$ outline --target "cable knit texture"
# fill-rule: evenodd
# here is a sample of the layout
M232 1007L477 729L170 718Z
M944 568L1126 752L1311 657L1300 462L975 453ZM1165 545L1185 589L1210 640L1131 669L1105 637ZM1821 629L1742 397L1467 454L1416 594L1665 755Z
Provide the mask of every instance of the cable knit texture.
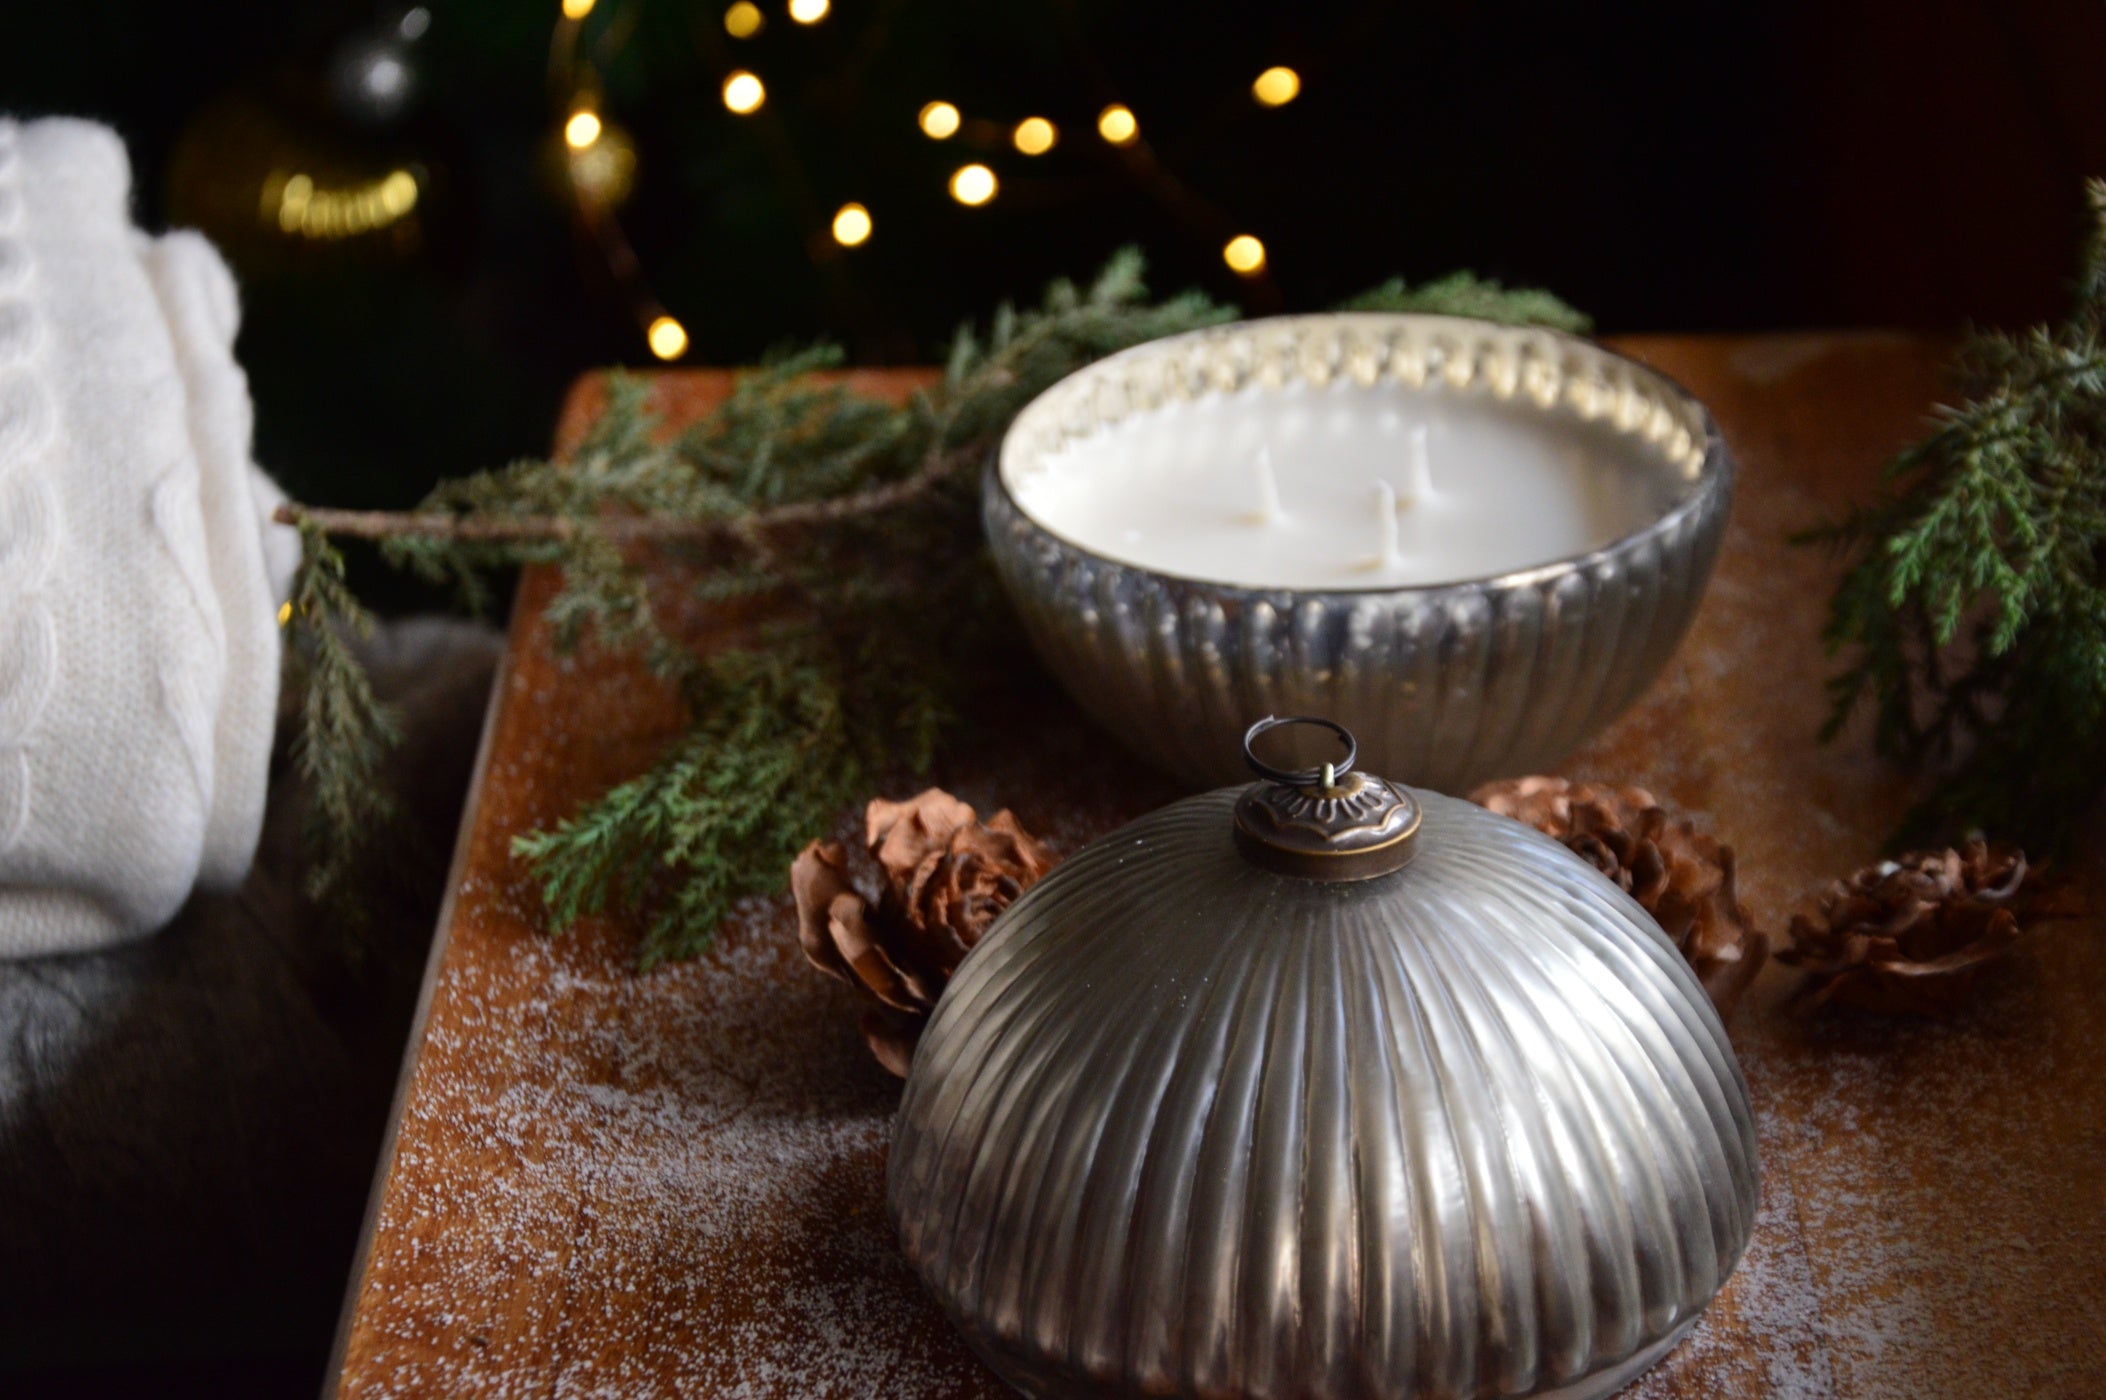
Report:
M212 248L192 233L150 239L130 226L128 162L116 136L98 125L61 119L20 125L0 118L0 956L28 956L103 947L148 933L170 919L195 884L234 886L250 864L260 827L279 669L275 608L288 583L290 555L267 515L280 497L249 461L252 422L246 382L231 355L239 308L232 279Z

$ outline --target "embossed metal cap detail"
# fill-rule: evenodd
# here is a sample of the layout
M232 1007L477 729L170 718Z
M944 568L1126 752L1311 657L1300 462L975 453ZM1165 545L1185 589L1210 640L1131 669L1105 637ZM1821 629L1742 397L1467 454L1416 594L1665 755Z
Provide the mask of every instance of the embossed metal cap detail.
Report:
M1363 880L1389 874L1410 861L1421 820L1421 806L1409 792L1382 779L1350 771L1358 749L1349 731L1335 722L1314 717L1267 717L1252 725L1243 738L1246 763L1262 778L1242 793L1233 809L1237 846L1253 862L1281 874L1326 881ZM1309 770L1285 771L1263 763L1253 749L1254 740L1271 729L1290 724L1310 724L1332 730L1346 746L1343 758Z

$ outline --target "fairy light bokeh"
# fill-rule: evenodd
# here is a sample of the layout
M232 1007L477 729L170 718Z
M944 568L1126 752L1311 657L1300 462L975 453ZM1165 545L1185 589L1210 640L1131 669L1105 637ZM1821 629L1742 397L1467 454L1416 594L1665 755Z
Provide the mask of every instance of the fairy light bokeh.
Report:
M998 191L999 183L993 171L985 164L974 163L963 166L954 172L949 182L950 194L958 203L969 206L981 206L992 200Z
M1262 105L1277 108L1293 101L1301 92L1301 79L1296 70L1283 66L1274 66L1259 74L1252 84L1253 97Z
M669 315L660 314L647 327L647 341L653 354L661 360L670 362L679 359L685 352L689 343L688 334L679 321Z
M736 70L725 78L722 88L723 105L734 114L747 115L760 109L766 98L765 86L758 76L746 70Z
M1028 156L1042 155L1053 149L1058 139L1058 130L1050 120L1033 115L1018 123L1012 134L1012 143L1019 152Z
M748 39L758 34L765 25L765 17L760 8L750 0L740 0L726 9L722 20L724 31L734 39Z
M837 243L845 247L856 247L867 241L873 230L873 222L867 209L861 204L852 202L842 206L835 214L831 227L832 236Z
M662 360L678 360L691 345L687 328L659 307L644 280L640 259L616 217L640 164L636 147L598 109L602 99L596 58L581 35L599 0L557 0L564 22L557 27L551 71L570 71L575 89L559 131L568 150L567 173L577 206L591 221L616 279L629 287L650 351ZM978 209L996 201L1004 186L1001 158L1035 161L1051 156L1062 143L1060 126L1043 113L966 112L953 100L931 96L914 113L915 126L922 137L937 142L959 141L975 156L950 168L942 189L957 206ZM1257 234L1236 231L1228 216L1162 168L1159 154L1141 142L1140 119L1128 104L1116 100L1099 107L1093 120L1101 162L1110 146L1123 176L1139 184L1215 244L1223 263L1241 279L1269 280L1269 254ZM858 249L872 238L875 223L865 203L847 199L829 215L813 212L815 248ZM759 64L723 70L718 96L725 111L739 118L759 113L770 98ZM1249 84L1248 98L1267 110L1294 102L1302 93L1302 76L1293 68L1278 64L1264 69ZM751 40L763 32L769 16L755 0L736 0L718 12L722 30L733 41ZM786 0L782 12L798 28L814 27L832 15L831 0ZM1061 171L1073 172L1073 155L1052 162ZM614 22L603 15L588 27L597 31Z
M917 120L920 130L928 137L935 140L945 140L955 135L960 128L962 119L958 108L947 101L935 100L927 103L920 109Z

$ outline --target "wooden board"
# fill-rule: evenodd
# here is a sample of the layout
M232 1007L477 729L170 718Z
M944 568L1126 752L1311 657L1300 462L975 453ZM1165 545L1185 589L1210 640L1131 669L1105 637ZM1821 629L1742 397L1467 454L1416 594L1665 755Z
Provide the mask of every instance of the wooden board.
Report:
M784 899L756 901L701 960L636 975L632 934L613 918L559 939L543 934L534 888L508 856L508 843L643 767L679 721L674 704L629 668L592 655L557 657L535 619L555 582L538 570L525 578L404 1085L339 1343L342 1396L995 1396L1004 1392L964 1351L898 1259L882 1211L882 1166L897 1089L858 1044L852 1000L803 966ZM1784 969L1770 969L1732 1024L1761 1122L1765 1197L1751 1254L1687 1344L1626 1393L1636 1397L2097 1397L2106 1378L2106 953L2096 920L2052 927L1961 1022L1936 1027L1803 1013ZM1825 662L1815 641L1833 562L1782 537L1867 492L1882 459L1914 434L1938 390L1942 346L1891 335L1851 334L1621 340L1711 404L1744 466L1743 487L1716 578L1688 643L1642 704L1567 766L1573 774L1642 783L1711 819L1739 849L1747 905L1773 931L1826 880L1870 858L1907 799L1910 778L1870 758L1862 734L1817 748ZM991 741L957 755L937 778L986 811L1005 805L1066 851L1174 795L1092 732L1041 682ZM707 371L659 375L657 401L675 423L720 399L728 377ZM2101 907L2101 842L2093 839L2079 869L2090 907ZM599 399L591 380L572 397L562 435L573 439ZM860 375L865 387L905 394L917 375Z

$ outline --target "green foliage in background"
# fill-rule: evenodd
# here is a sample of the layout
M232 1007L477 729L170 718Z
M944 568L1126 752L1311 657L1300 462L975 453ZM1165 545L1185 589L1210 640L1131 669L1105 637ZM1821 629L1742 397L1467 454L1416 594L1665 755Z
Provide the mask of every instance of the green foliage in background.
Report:
M1423 313L1465 316L1507 324L1537 325L1580 335L1592 330L1592 318L1546 290L1525 288L1505 289L1499 282L1462 271L1410 288L1400 276L1345 301L1337 308L1342 311Z
M1834 706L1826 732L1831 738L1860 706L1871 706L1879 750L1902 759L1945 764L1938 786L1911 814L1897 841L1916 841L1975 828L2043 850L2060 846L2106 786L2106 342L2106 181L2087 187L2095 222L2069 314L2058 325L1971 337L1954 362L1961 405L1940 410L1934 431L1892 461L1886 496L1808 538L1839 542L1852 561L1833 599L1825 636L1852 659L1831 682Z
M924 771L988 677L987 657L1015 644L978 526L978 471L1009 422L1032 397L1087 362L1130 345L1233 319L1236 313L1196 293L1149 301L1139 254L1119 253L1087 288L1057 282L1036 309L999 308L984 331L959 331L939 384L900 406L863 396L823 376L840 358L827 346L782 356L742 376L729 400L691 429L667 438L651 418L642 382L615 378L606 410L563 462L529 461L448 483L388 528L383 547L396 563L479 594L489 569L529 562L561 563L565 582L546 613L559 644L618 648L641 656L683 694L689 725L652 767L551 828L519 837L514 850L539 876L554 928L619 906L643 928L643 963L697 953L740 897L779 889L794 853L882 782ZM373 774L387 722L328 630L341 605L299 611L313 656L306 746L322 812L346 823L322 848L333 857L372 821ZM1586 320L1545 292L1508 290L1461 273L1412 292L1397 281L1359 300L1362 309L1446 310L1580 328ZM688 649L662 610L747 607L760 628L750 644L705 654ZM336 605L342 565L311 522L302 586ZM681 556L688 568L646 572L637 546Z

